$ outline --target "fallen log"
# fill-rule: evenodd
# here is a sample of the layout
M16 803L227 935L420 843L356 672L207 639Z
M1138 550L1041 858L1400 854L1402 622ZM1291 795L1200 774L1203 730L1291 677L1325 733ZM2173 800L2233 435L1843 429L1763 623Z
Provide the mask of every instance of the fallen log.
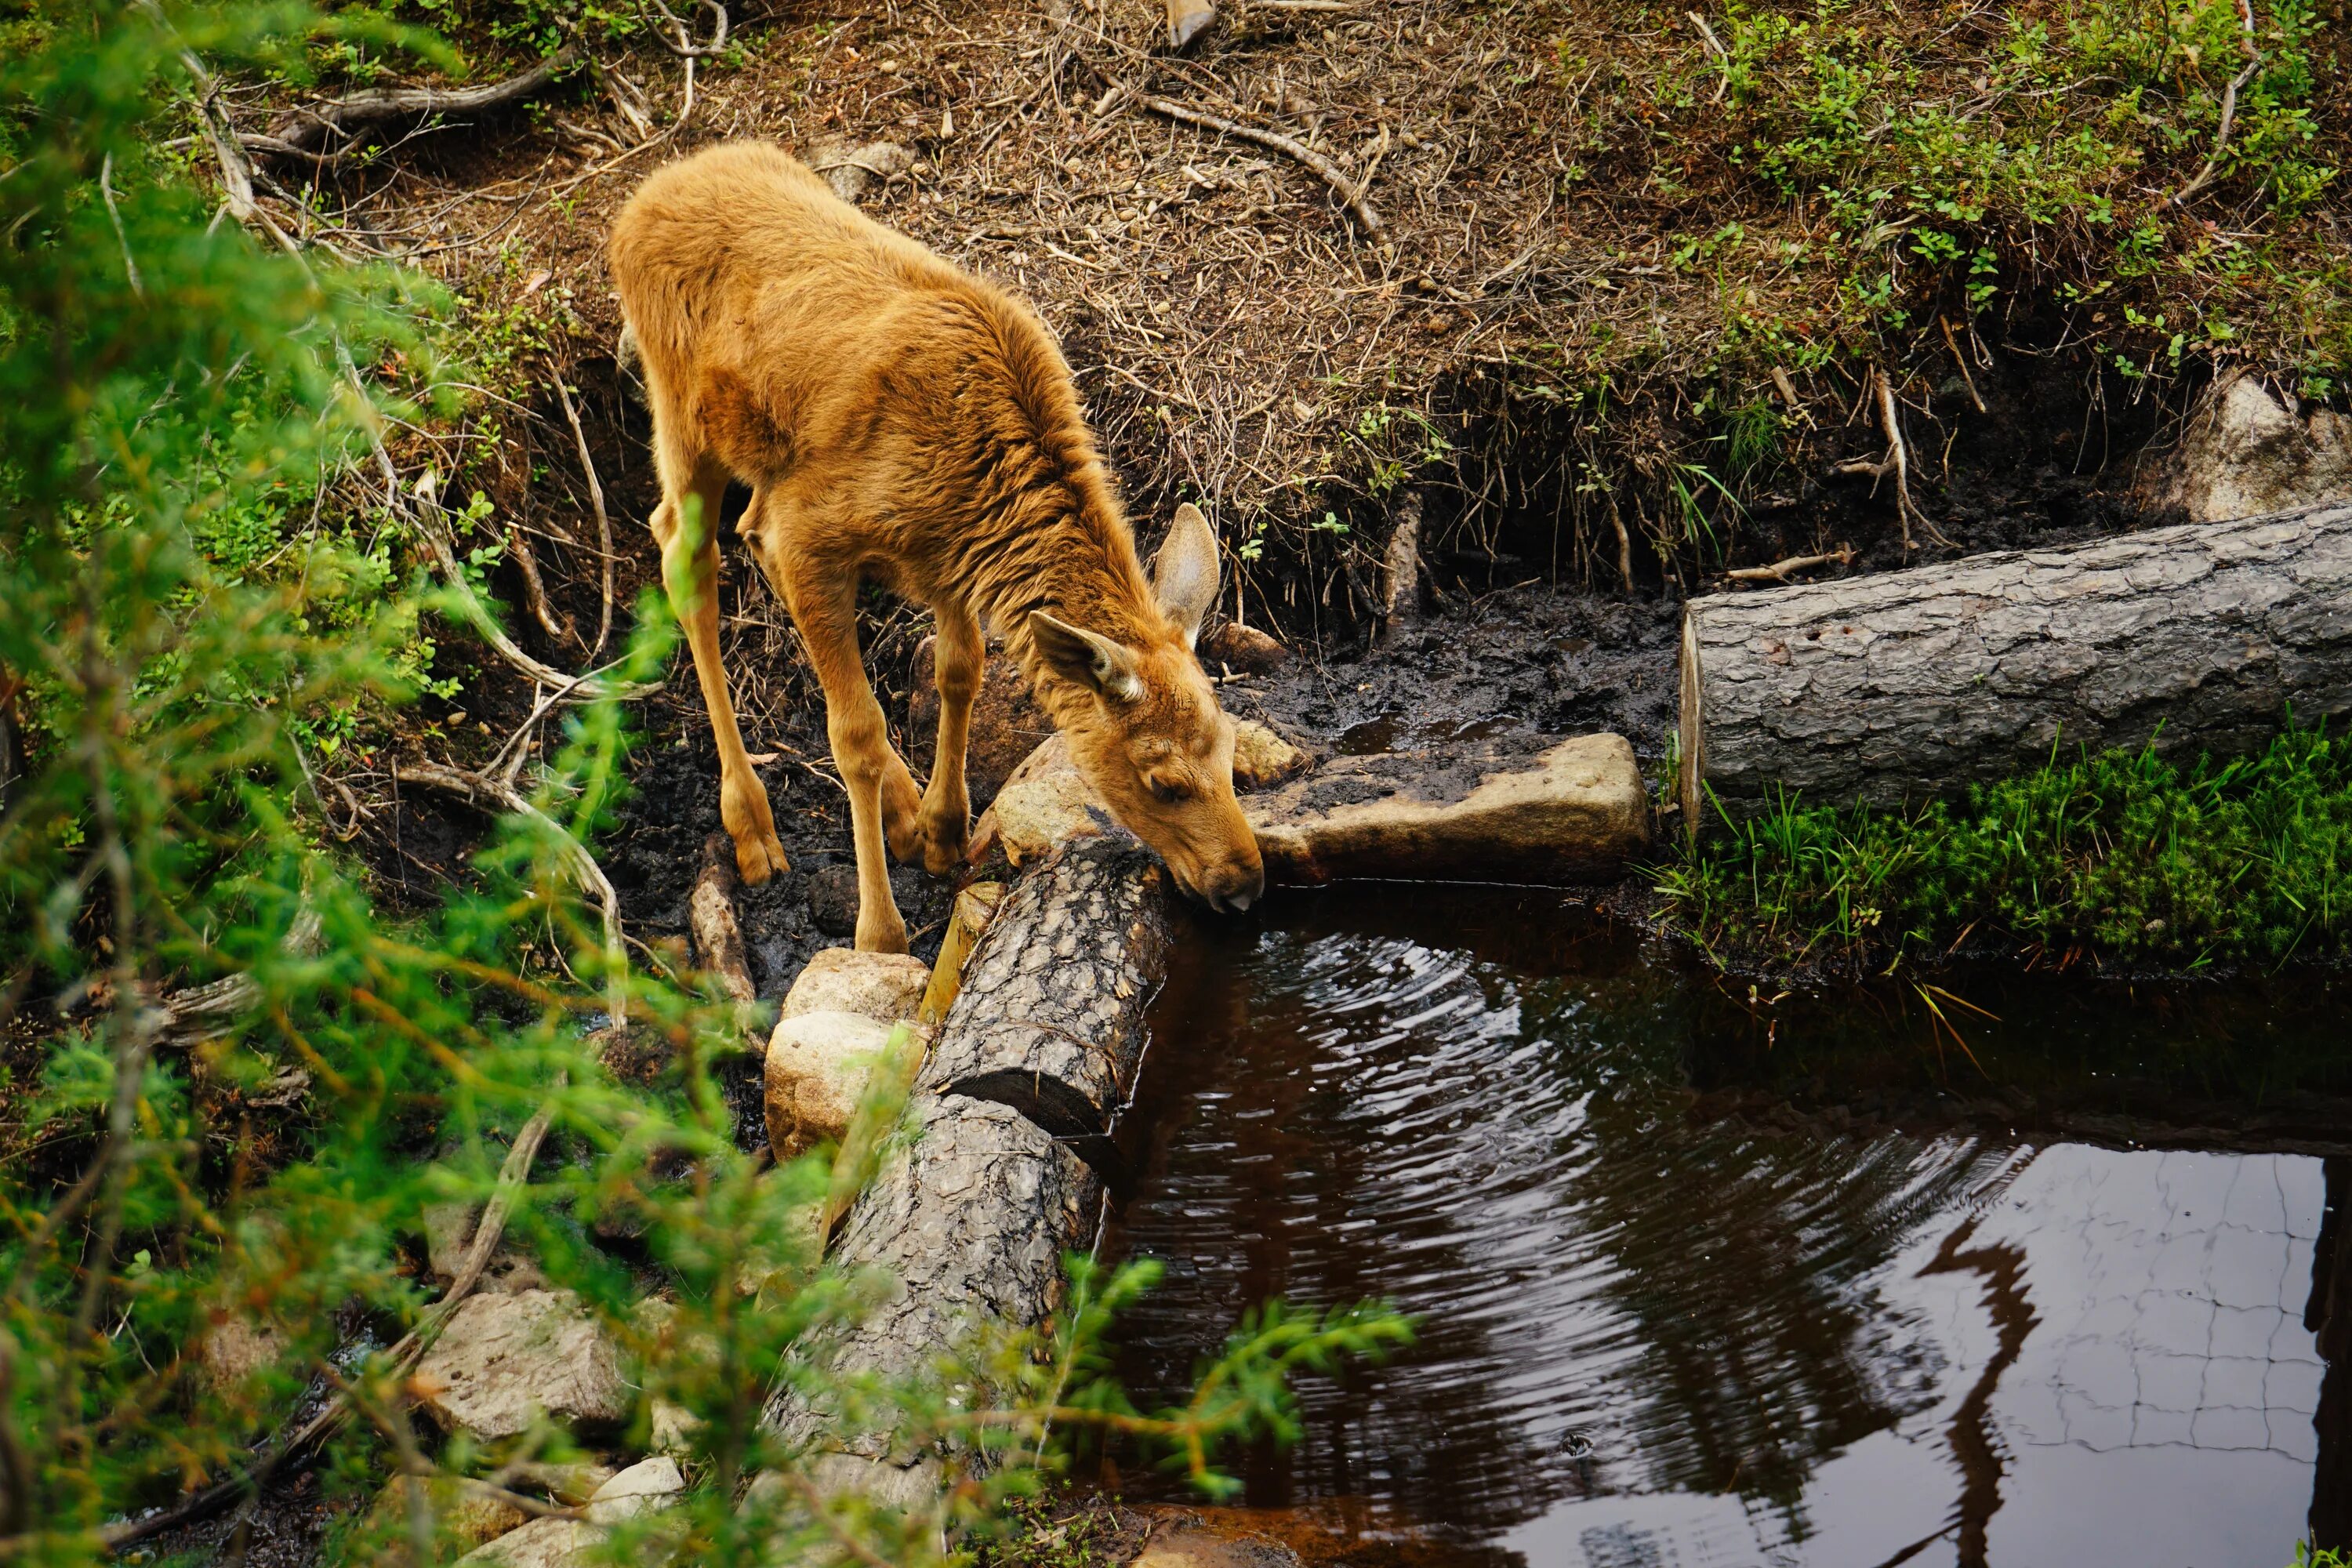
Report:
M2078 747L2245 753L2274 736L2286 709L2307 721L2352 712L2352 507L2338 504L2227 523L2171 527L2060 549L1995 552L1886 574L1692 600L1685 612L1681 655L1680 802L1690 831L1720 811L1737 821L1770 808L1785 793L1812 802L1895 806L1948 795L1970 783L1999 779Z
M1144 1046L1146 1008L1162 973L1173 937L1172 905L1162 867L1133 841L1121 836L1075 839L1013 888L989 925L919 1080L920 1091L1006 1104L1100 1168L1108 1158L1112 1123L1131 1093Z

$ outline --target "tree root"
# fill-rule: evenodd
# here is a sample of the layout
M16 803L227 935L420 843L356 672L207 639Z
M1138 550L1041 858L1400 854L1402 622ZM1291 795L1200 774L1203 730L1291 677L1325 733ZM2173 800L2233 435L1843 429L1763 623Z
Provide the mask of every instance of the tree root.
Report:
M1368 240L1376 247L1389 243L1385 226L1366 197L1369 180L1351 180L1328 158L1292 138L1279 132L1228 120L1168 100L1128 90L1126 95L1153 113L1281 152L1322 179L1341 200Z
M1882 427L1890 446L1885 458L1875 463L1864 459L1850 459L1835 466L1832 472L1842 476L1868 477L1874 480L1874 494L1876 481L1892 474L1904 547L1906 551L1919 548L1911 534L1914 518L1935 542L1949 547L1952 543L1913 500L1908 483L1909 465L1907 446L1902 434L1892 382L1883 367L1873 366L1873 378Z
M1795 574L1830 564L1849 564L1856 555L1851 546L1842 545L1836 552L1791 557L1766 565L1728 570L1725 574L1730 580L1739 582L1786 582Z

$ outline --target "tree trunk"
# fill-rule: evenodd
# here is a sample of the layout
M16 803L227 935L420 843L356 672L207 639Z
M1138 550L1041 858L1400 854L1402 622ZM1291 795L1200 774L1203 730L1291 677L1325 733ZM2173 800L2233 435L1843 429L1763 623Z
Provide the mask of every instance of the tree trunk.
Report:
M2229 523L2166 528L2062 549L1997 552L1892 574L1695 600L1685 610L1681 660L1681 801L1690 831L1716 815L1709 793L1735 820L1771 808L1784 792L1813 803L1894 806L1951 795L1968 784L2011 775L2053 755L2156 743L2166 752L2246 753L2274 736L2288 707L2305 721L2352 711L2352 506L2331 505Z

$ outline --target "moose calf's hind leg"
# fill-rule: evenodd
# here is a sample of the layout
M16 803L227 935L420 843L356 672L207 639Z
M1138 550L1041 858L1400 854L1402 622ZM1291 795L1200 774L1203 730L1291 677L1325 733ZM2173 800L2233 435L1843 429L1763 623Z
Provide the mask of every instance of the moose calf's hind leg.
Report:
M984 673L985 646L981 626L969 614L940 610L933 668L940 701L933 771L920 807L924 865L931 874L946 874L965 858L971 826L966 766L971 710Z

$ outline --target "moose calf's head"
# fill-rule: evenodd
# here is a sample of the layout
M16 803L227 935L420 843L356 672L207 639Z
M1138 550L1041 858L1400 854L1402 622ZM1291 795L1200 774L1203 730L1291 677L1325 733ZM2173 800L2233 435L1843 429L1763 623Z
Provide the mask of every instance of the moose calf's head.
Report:
M1170 534L1152 564L1152 587L1161 623L1131 641L1118 640L1040 611L1031 614L1028 629L1048 668L1092 698L1057 714L1079 770L1120 823L1160 855L1182 889L1219 910L1246 910L1264 889L1264 869L1255 836L1235 798L1233 781L1235 728L1223 711L1192 649L1202 619L1216 599L1219 570L1216 542L1201 512L1189 503L1180 507Z

